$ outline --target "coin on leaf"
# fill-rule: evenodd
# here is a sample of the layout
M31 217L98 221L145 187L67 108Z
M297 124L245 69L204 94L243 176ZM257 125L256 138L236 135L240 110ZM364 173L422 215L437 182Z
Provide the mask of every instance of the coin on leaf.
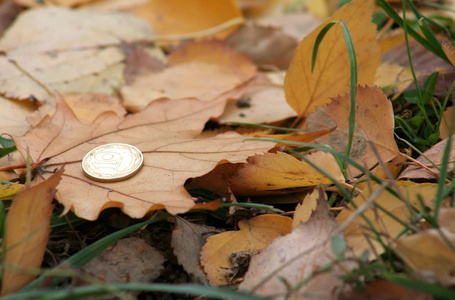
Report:
M92 180L104 182L112 182L125 180L133 176L139 172L143 164L143 156L140 150L133 146L128 144L118 143L111 143L102 145L93 149L87 153L82 162L82 168L86 176Z

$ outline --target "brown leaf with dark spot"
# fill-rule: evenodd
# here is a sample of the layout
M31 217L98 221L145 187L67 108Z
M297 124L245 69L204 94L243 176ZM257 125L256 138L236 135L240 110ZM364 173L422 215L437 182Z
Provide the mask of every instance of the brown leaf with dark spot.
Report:
M177 216L176 219L176 225L173 231L171 244L174 250L174 253L178 260L179 264L183 266L188 273L193 275L197 278L199 282L206 284L208 283L207 278L200 265L200 255L203 246L206 242L206 239L212 234L219 232L219 230L213 227L204 225L197 225Z

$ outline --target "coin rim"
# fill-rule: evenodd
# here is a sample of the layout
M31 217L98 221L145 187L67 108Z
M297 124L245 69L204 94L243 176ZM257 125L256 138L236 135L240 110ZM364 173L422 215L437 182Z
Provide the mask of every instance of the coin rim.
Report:
M81 164L84 175L90 179L99 182L114 182L123 181L132 177L138 173L142 168L144 160L144 158L142 152L136 147L132 145L124 143L107 143L109 144L104 144L96 147L90 150L84 157ZM99 178L95 176L89 174L87 170L85 168L85 164L83 163L87 160L86 159L90 154L92 152L99 148L109 146L111 145L125 145L133 148L137 150L140 155L140 164L134 170L127 174L121 177L119 177L108 179Z

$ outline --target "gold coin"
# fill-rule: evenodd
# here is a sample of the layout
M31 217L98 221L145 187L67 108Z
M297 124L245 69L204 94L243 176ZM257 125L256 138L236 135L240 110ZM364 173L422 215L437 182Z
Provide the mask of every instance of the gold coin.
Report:
M111 143L102 145L93 149L87 153L82 162L82 168L85 175L92 180L104 182L109 182L122 181L135 175L141 168L143 164L143 156L140 150L133 146L128 144L118 143Z

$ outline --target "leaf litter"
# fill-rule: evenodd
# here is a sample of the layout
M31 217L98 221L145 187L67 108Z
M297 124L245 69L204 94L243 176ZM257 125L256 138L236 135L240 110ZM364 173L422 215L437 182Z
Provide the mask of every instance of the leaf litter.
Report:
M89 275L107 282L196 282L214 285L233 285L261 295L279 298L306 299L360 296L352 282L344 283L338 278L357 271L360 255L379 259L386 245L392 248L413 272L447 285L453 284L452 271L453 250L445 242L452 241L451 210L445 207L440 210L439 229L430 229L415 211L433 211L432 201L439 192L436 184L395 181L403 162L393 135L395 106L380 89L395 85L394 94L388 94L393 100L409 86L409 71L393 60L396 49L389 51L386 64L380 64L380 49L371 20L374 1L356 0L342 8L312 32L307 32L318 22L303 12L294 13L295 18L267 16L277 4L263 4L243 13L262 17L239 28L241 12L233 1L198 1L196 10L183 1L59 1L60 5L78 8L42 7L25 10L0 39L0 101L9 112L3 112L2 131L12 137L19 151L1 159L2 179L24 181L26 161L30 159L34 187L52 185L46 198L49 205L57 183L56 171L61 177L55 196L58 208L50 223L50 212L42 215L44 237L30 264L19 256L24 268L39 268L43 260L41 251L58 214L66 214L67 247L53 247L62 241L53 227L48 245L57 255L46 254L43 265L55 266L76 249L71 248L76 239L79 247L90 247L91 240L165 210L172 214L181 214L137 232L136 237L118 240L83 268ZM345 175L342 163L330 153L314 149L298 156L289 152L305 145L325 144L343 154L348 136L349 102L349 61L339 25L330 30L320 45L315 70L311 72L311 54L317 34L329 21L346 21L354 43L358 66L354 145L350 157L367 169L381 165L375 173L398 192L398 198L384 191L385 183L381 187L348 166L349 176ZM86 153L97 146L113 142L122 142L137 146L144 153L145 167L135 176L122 182L102 183L90 180L81 172L80 163ZM290 128L296 125L296 116L305 133L281 132L272 127L253 129L224 123L234 122L259 123ZM400 178L437 179L437 172L426 173L432 167L409 166ZM366 288L363 296L387 286L394 290L393 295L402 295L410 291L396 288L390 281L361 282ZM34 278L30 274L11 288L4 285L18 274L5 269L1 294L6 295ZM13 200L8 222L34 220L29 214L20 219L13 212L28 187ZM2 200L13 197L22 186L8 182L0 190ZM18 249L29 250L38 236L31 225L28 230L31 238L19 243ZM438 165L443 144L435 146L423 154ZM347 205L340 195L340 186L352 192L354 203ZM70 224L73 212L75 220L91 220L86 225ZM16 1L25 6L36 6L36 1ZM393 49L384 38L380 43L382 49ZM320 166L323 172L314 169L308 161ZM9 226L2 246L8 244ZM443 45L444 51L450 54L450 46ZM284 86L281 78L287 68ZM294 219L276 214L294 215ZM427 164L419 158L417 164ZM418 233L402 234L406 230Z

